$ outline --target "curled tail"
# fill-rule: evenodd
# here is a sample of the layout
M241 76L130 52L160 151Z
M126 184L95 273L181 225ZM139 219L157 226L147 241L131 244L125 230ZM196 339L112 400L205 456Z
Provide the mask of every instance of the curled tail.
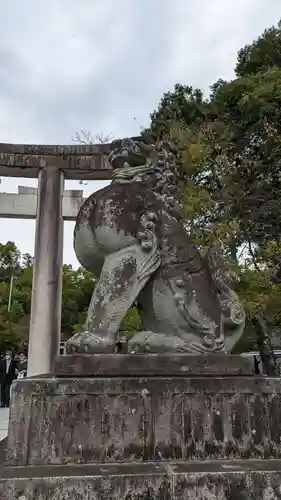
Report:
M234 290L235 285L239 282L239 278L225 263L223 255L224 246L221 240L216 240L206 254L206 262L209 273L218 295L221 306L225 340L226 346L228 351L231 351L243 333L245 325L245 312L237 294Z

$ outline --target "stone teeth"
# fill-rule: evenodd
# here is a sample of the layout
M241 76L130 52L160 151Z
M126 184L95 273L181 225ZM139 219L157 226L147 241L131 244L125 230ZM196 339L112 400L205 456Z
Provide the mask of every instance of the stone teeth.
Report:
M180 287L184 286L184 283L182 279L178 279L176 280L176 284L179 288Z

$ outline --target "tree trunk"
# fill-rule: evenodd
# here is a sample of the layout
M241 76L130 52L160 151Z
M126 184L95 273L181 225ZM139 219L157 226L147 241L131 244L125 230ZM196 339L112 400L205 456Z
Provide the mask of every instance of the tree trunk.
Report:
M259 312L254 316L253 321L256 327L257 334L258 340L258 344L261 358L265 373L269 376L279 376L276 358L273 348L265 317L263 313Z

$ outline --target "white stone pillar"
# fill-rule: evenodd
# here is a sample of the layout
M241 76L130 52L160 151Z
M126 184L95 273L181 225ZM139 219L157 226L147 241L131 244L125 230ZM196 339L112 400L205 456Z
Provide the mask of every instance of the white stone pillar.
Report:
M59 349L61 322L61 310L63 241L62 237L63 233L62 202L64 179L63 173L57 168L50 166L40 169L38 183L38 194L33 275L30 328L29 337L28 370L28 376L34 376L51 372L52 361L57 354Z

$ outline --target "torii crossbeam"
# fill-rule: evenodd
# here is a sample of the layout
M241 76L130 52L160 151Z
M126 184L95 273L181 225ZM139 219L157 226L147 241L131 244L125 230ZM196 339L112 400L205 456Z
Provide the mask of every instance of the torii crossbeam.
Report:
M103 180L111 178L111 170L107 160L109 149L109 144L90 145L27 145L0 143L0 176L38 178L38 187L33 275L29 347L28 376L34 376L51 372L52 366L52 361L58 353L60 337L61 321L62 264L63 248L63 227L62 206L64 179L91 180Z

